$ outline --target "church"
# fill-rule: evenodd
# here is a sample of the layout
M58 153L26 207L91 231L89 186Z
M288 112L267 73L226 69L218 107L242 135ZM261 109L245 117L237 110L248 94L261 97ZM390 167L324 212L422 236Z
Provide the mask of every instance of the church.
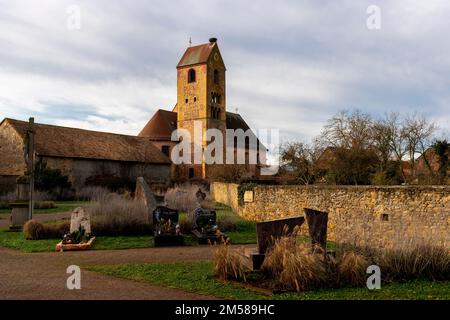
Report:
M252 179L259 178L264 149L260 149L259 141L243 118L238 113L227 112L226 81L226 68L216 38L211 38L208 43L190 47L183 54L177 66L177 103L171 111L165 110L158 110L139 134L139 136L147 138L165 154L169 156L177 141L171 141L172 132L177 129L184 129L194 137L194 122L200 122L203 132L209 129L215 129L220 130L225 138L227 129L237 130L241 129L246 133L245 150L245 164L240 164L236 161L231 164L206 164L204 160L201 164L184 164L176 166L174 173L174 179L220 179L233 173L238 174L241 178ZM254 150L258 160L254 162L249 161L249 151L252 147L248 141L253 138L257 142ZM204 136L201 143L201 149L207 148L208 142ZM235 141L234 153L237 153L238 145Z
M188 47L182 56L177 66L177 104L170 110L158 110L137 136L131 136L35 123L34 127L35 135L35 154L37 159L45 161L49 168L59 170L68 177L74 188L79 189L87 184L110 179L135 180L139 176L144 176L150 184L166 185L173 181L183 181L195 179L206 180L229 179L230 175L234 178L256 179L260 176L259 142L256 147L258 156L256 163L247 161L243 164L208 164L204 161L197 163L176 165L171 162L171 151L179 141L172 141L171 137L174 130L185 129L193 135L194 123L201 123L202 130L217 129L226 136L227 129L242 129L246 134L244 152L248 160L250 148L249 139L257 139L240 114L228 112L226 108L226 68L216 38L210 38L209 43ZM0 193L15 191L15 179L25 174L26 168L23 150L26 138L27 122L6 118L0 124ZM206 148L210 142L204 138L201 142L202 148ZM234 152L237 153L238 143L236 142Z

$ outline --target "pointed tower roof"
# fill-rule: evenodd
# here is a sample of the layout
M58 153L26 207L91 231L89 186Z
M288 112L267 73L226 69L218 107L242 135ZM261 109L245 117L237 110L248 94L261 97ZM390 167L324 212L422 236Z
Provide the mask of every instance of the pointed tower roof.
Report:
M211 38L209 43L199 45L187 48L177 66L177 68L187 67L188 66L207 63L209 57L215 46L217 46L217 38Z

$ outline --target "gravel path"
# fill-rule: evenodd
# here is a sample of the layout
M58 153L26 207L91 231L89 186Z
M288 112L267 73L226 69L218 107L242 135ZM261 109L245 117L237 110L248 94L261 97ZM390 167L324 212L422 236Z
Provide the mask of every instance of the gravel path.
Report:
M140 282L116 278L84 270L82 266L93 265L129 263L170 262L199 260L210 259L212 252L209 246L193 246L191 247L179 247L115 250L54 253L38 253L26 254L13 249L0 248L0 299L82 299L90 300L105 299L134 299L143 300L166 299L172 300L185 299L214 299L212 297L186 292L176 289L162 287ZM66 270L69 265L77 265L82 268L81 285L81 290L68 290L66 286L67 277Z

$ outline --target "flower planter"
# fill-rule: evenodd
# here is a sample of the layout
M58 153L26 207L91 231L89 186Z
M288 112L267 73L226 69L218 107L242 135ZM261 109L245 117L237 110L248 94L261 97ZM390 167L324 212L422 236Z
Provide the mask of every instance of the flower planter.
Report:
M95 241L95 237L92 237L87 243L73 244L63 244L62 241L56 245L56 249L55 250L56 252L71 251L88 250L91 249L92 246L94 241Z

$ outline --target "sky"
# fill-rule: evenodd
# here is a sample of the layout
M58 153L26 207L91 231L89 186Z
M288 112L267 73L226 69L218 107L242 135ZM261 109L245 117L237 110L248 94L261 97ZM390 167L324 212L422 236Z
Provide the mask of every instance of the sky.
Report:
M25 120L34 115L37 122L134 135L138 134L157 109L172 109L176 102L176 66L191 38L194 45L208 42L209 37L216 37L227 68L227 110L240 113L253 129L279 129L282 139L308 141L319 133L328 119L341 110L357 108L378 118L393 110L402 114L416 112L426 116L440 127L440 134L448 136L450 125L450 2L446 0L394 0L248 1L183 0L159 1L130 0L124 1L82 0L0 0L0 118L8 117ZM380 9L379 29L370 28L374 12L366 9L374 5Z

